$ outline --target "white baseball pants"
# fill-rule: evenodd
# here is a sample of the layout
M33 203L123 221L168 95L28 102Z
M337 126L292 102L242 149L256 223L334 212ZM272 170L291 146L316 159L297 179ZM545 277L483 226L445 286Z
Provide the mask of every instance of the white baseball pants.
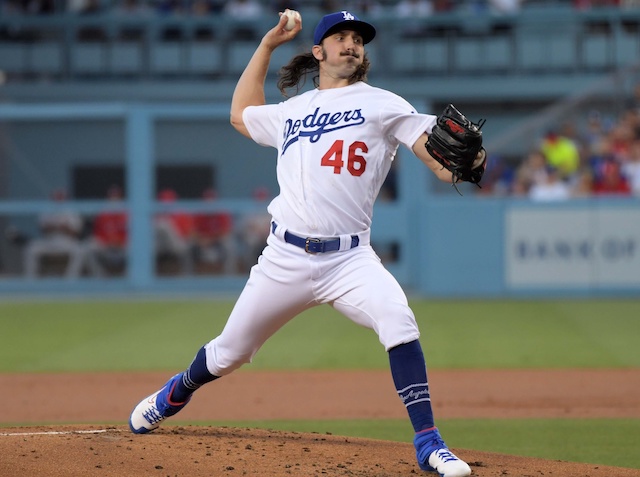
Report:
M288 322L306 309L327 303L355 323L375 331L385 350L420 338L414 315L408 304L406 295L394 277L386 270L370 245L364 243L350 250L316 254L309 254L302 249L285 242L274 234L270 234L265 249L258 262L252 269L248 280L232 311L226 324L220 335L205 345L207 366L209 372L216 376L225 376L250 361L267 339Z

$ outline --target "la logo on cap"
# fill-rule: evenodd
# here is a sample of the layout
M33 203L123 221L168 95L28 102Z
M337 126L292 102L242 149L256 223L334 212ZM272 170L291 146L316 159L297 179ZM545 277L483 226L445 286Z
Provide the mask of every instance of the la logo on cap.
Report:
M353 14L345 10L325 15L318 24L314 32L314 44L319 45L326 36L337 31L342 28L356 31L361 35L365 44L370 42L376 36L376 31L374 27L368 23L360 20Z

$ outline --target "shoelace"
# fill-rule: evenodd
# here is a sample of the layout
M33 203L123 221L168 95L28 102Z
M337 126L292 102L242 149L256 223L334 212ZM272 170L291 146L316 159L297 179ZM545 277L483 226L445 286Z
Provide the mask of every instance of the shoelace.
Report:
M446 449L441 449L436 451L436 454L442 461L447 462L451 461L458 460L456 456Z
M437 432L430 436L431 440L422 442L420 446L419 457L426 461L432 452L446 451L447 449L446 445L444 441Z
M143 413L143 417L151 424L155 424L163 420L165 418L157 411L156 407L152 407L147 411Z
M437 448L442 448L442 450L446 450L446 446L444 440L441 438L439 434L438 434L433 437L433 438L430 443L430 447L432 448L436 447Z

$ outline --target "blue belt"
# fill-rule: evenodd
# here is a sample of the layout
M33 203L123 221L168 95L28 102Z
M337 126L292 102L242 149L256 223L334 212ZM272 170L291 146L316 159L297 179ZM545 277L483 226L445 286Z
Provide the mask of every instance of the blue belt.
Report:
M303 249L308 253L314 254L318 253L322 253L340 250L340 238L326 239L324 240L311 237L300 237L285 230L284 235L284 240L288 243ZM356 248L359 244L359 235L352 235L350 248ZM274 234L277 227L276 222L272 222L272 231Z

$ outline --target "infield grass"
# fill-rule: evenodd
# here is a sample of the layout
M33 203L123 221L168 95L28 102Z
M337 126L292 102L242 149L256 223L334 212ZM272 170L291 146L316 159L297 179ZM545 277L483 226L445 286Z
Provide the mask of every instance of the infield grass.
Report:
M640 300L431 301L413 300L412 305L422 332L421 339L430 369L535 368L627 368L640 366ZM197 300L154 301L0 302L0 373L42 372L182 370L189 364L197 349L220 332L233 305L233 301ZM584 419L470 420L440 420L439 425L452 447L599 464L640 468L640 454L636 451L640 436L640 419ZM387 356L374 333L354 325L326 305L306 312L281 330L261 349L248 369L388 369ZM406 441L412 432L408 420L358 421L278 421L217 424L257 427Z
M637 342L640 331L640 300L607 300L557 301L411 301L422 332L421 339L430 368L456 369L511 368L611 368L640 366L640 347ZM0 302L0 372L103 371L181 370L190 363L197 349L220 332L233 305L232 301L185 300L149 301L103 301L22 303ZM250 369L387 369L387 357L373 332L355 325L327 306L322 306L303 313L274 335L257 354Z

